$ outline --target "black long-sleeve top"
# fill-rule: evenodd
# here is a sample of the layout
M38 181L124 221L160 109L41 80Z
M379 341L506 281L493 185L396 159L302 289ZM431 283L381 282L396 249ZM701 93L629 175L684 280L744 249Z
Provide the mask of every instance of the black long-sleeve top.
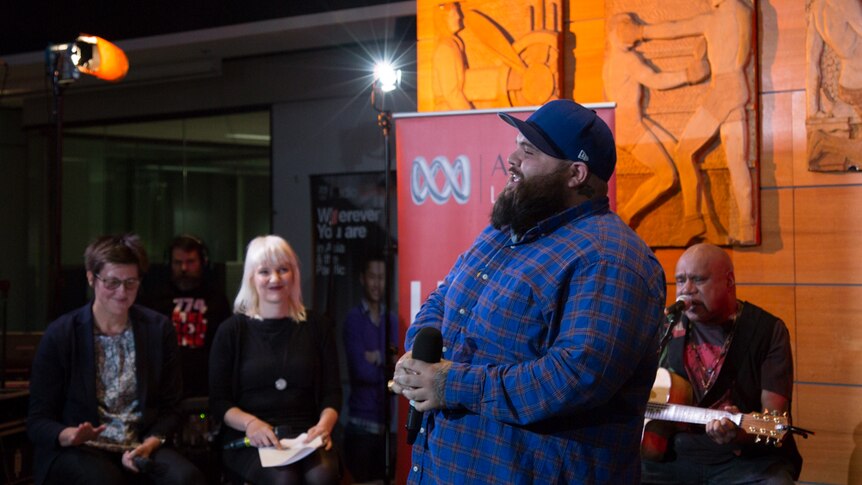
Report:
M241 314L235 314L219 326L210 354L210 411L217 420L222 420L229 409L235 407L252 414L274 426L289 425L293 434L304 432L318 422L321 411L328 407L339 411L342 403L342 393L336 344L332 324L308 311L307 321L298 323L291 318L256 320ZM245 435L239 431L224 426L223 439L229 441Z

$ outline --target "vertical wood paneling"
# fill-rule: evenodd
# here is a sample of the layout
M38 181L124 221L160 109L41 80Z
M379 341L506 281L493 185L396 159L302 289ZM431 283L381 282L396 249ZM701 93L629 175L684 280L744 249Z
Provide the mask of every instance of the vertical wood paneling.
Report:
M796 439L804 459L803 469L800 480L818 483L842 484L846 483L857 484L862 483L862 387L851 387L798 384L794 407L794 424L818 433L808 439Z
M761 227L762 241L760 246L747 248L734 248L732 253L737 283L785 283L790 284L795 281L794 250L795 250L793 213L794 209L793 191L790 189L761 191Z
M793 155L794 147L793 138L794 134L793 125L793 93L764 93L761 98L761 133L760 182L762 187L790 187L793 183Z
M760 40L760 56L761 92L785 91L805 88L806 57L805 52L806 21L804 0L778 0L768 1L760 0L759 5L759 16L760 24L758 33Z
M819 187L795 190L795 200L796 266L798 283L840 284L862 284L862 187Z
M739 299L748 301L760 307L779 318L782 319L790 332L791 344L796 340L796 309L794 296L795 288L790 286L765 286L757 285L753 286L737 285L737 295Z
M799 381L849 384L862 386L862 287L803 287L796 289L797 330L799 338L799 346L797 350L797 360L799 364L796 374ZM862 402L858 408L862 413Z
M862 484L862 475L860 475L860 459L853 435L849 433L822 432L807 439L796 438L799 450L803 458L803 466L799 481L804 483L827 484Z

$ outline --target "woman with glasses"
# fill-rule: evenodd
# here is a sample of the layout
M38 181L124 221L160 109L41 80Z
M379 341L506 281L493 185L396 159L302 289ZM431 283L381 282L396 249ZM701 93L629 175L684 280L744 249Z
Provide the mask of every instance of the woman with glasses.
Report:
M262 236L252 240L248 247L241 286L234 305L235 314L219 326L210 352L210 409L213 417L223 422L222 443L227 448L221 453L224 467L230 477L242 483L274 485L303 484L336 484L339 479L339 468L331 438L342 400L336 345L332 325L304 307L301 294L299 266L295 253L285 240L277 236ZM259 456L258 447L280 447L280 438L292 438L307 432L306 442L321 440L321 446L308 456L293 464L263 468Z
M38 348L32 368L27 429L35 448L35 483L92 484L101 485L135 483L205 484L203 474L176 451L166 446L166 441L179 423L178 407L182 387L175 332L166 317L134 304L141 278L148 265L145 251L137 235L101 236L87 247L84 255L87 280L94 293L94 299L85 306L62 316L48 326Z

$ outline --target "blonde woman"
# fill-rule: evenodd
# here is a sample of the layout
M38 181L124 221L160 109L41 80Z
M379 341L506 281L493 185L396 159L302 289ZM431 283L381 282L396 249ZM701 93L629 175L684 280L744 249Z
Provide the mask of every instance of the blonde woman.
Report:
M248 245L241 287L234 303L235 314L219 326L210 355L210 406L213 416L223 421L223 444L246 439L247 447L222 451L223 464L228 474L252 484L326 484L339 482L338 461L332 448L331 433L337 421L342 398L336 347L332 326L306 309L302 302L299 267L295 253L284 239L273 235L257 237ZM314 453L292 465L268 468L261 467L257 447L279 446L279 438L292 437L307 432L309 441L319 436L325 444Z

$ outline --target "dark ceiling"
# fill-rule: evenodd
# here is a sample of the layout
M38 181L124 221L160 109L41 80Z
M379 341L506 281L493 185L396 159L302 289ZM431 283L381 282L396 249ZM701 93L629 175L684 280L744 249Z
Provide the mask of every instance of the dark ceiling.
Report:
M231 25L353 8L393 3L399 0L161 0L69 1L21 0L6 3L6 12L0 13L0 56L44 50L49 44L67 42L81 33L97 35L111 41L115 41Z

